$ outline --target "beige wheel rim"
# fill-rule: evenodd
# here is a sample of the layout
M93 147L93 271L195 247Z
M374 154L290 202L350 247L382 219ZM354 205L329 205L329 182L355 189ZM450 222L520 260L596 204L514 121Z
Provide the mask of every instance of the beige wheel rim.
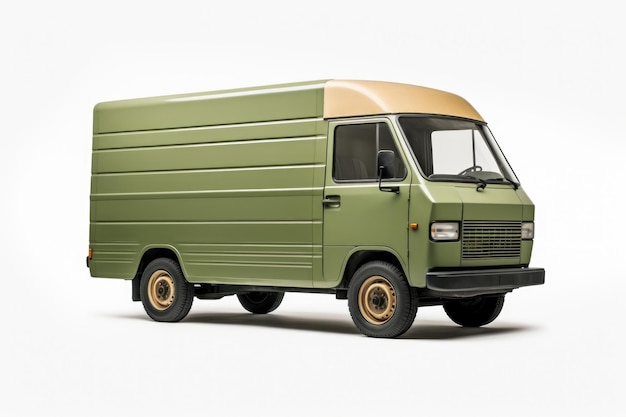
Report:
M174 300L175 294L175 285L173 280L167 271L161 270L156 270L150 277L148 283L148 297L151 305L156 309L162 311L170 307Z
M383 277L379 276L372 276L365 280L359 289L358 300L359 309L363 317L370 323L376 325L380 325L385 323L391 319L395 311L397 302L395 290L389 281Z

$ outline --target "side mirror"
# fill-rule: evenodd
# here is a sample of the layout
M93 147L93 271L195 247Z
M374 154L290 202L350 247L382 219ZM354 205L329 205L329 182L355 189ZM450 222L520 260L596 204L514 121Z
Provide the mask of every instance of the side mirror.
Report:
M386 179L394 177L395 157L394 151L388 150L380 150L377 155L377 159L378 171L379 179Z
M388 150L380 150L377 155L378 176L379 186L379 190L389 192L399 193L399 186L382 186L382 180L385 179L395 178L395 163L396 157L394 151Z

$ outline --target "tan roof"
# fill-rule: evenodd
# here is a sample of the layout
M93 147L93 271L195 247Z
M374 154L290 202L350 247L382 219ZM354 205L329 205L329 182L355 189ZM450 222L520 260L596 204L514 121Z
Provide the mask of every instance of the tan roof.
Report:
M323 118L331 118L398 113L417 113L456 116L480 121L484 121L479 113L463 98L447 92L419 86L398 83L375 81L331 80L324 85L324 99Z

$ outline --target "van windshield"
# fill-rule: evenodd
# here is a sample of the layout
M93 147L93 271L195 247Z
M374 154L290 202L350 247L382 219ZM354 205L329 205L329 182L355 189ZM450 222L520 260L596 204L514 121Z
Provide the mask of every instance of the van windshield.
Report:
M423 175L429 180L434 181L478 182L483 183L511 183L516 189L519 182L486 125L466 120L439 117L402 116L398 120Z

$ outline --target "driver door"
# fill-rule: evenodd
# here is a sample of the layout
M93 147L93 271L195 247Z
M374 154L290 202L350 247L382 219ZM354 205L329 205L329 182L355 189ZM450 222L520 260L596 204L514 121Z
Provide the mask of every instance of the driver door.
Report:
M384 118L369 118L360 121L340 122L330 122L326 175L323 202L323 260L324 280L336 282L341 279L340 274L344 264L352 253L359 250L379 250L393 253L400 259L406 261L408 250L407 244L410 177L393 128L389 120ZM377 154L379 150L392 150L395 154L395 168L391 179L385 180L384 186L392 185L399 187L399 192L380 191L378 177Z

